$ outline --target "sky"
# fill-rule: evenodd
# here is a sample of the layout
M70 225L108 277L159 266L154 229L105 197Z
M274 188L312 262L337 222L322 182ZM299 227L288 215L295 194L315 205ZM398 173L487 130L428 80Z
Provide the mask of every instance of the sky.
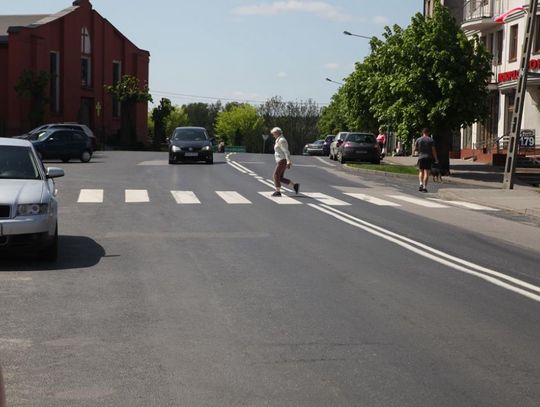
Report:
M151 52L149 86L156 105L163 96L171 99L174 104L180 105L195 102L213 103L219 99L224 103L232 100L259 104L274 96L279 96L288 101L305 101L310 98L322 106L327 105L339 85L325 80L329 78L339 83L354 70L354 63L362 60L369 52L369 39L343 35L344 30L360 35L380 37L385 25L407 26L415 13L422 11L423 2L418 0L175 0L91 0L94 9L107 19L137 46ZM72 5L70 0L0 0L0 14L44 14L57 12Z

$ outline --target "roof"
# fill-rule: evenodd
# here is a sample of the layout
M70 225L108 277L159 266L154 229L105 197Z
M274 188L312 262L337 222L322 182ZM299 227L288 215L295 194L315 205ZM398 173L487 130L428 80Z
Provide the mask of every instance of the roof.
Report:
M10 146L25 147L29 147L32 145L29 141L24 139L6 138L0 138L0 146Z
M8 32L11 27L36 27L48 23L65 16L78 8L78 6L72 6L53 14L29 15L0 15L0 43L7 43L8 37Z
M28 26L32 25L40 20L49 16L50 15L0 15L0 36L8 35L8 28L11 26Z

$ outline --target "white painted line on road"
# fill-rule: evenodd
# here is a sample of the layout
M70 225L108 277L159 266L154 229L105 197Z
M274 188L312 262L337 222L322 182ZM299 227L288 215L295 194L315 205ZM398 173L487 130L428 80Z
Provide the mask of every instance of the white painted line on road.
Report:
M228 160L227 163L234 168L239 171L245 174L247 174L247 171L246 171L241 168L233 161Z
M360 200L379 206L384 206L397 207L401 206L400 204L386 200L360 193L346 193L344 194Z
M391 198L402 201L415 204L421 206L429 208L448 208L448 206L444 205L421 198L416 198L411 196L403 195L387 195Z
M247 173L251 175L256 174L253 171L242 165L237 162L232 161L237 165L235 166L237 166L242 169Z
M331 167L335 167L336 165L332 163L330 163L319 157L314 157L318 160L324 164Z
M351 204L347 202L341 200L322 193L314 192L304 192L301 194L309 197L315 199L320 202L330 206L350 206Z
M292 198L285 195L283 195L280 197L275 197L271 196L273 192L271 191L269 192L260 192L258 193L278 204L283 205L300 205L303 203Z
M420 256L424 257L453 269L482 279L492 284L519 294L535 301L540 302L540 287L534 285L519 279L448 254L422 243L398 234L355 217L331 207L324 205L308 204L310 207L327 214L343 222L398 245Z
M171 191L171 193L178 205L179 204L200 204L201 202L196 196L194 192L190 191Z
M149 196L147 190L125 190L125 202L128 203L145 203L150 202Z
M103 199L104 193L102 189L81 189L80 192L77 202L80 203L103 203L104 197Z
M294 164L291 166L296 167L311 168L315 168L318 166L311 164Z
M223 200L229 204L249 204L253 203L235 191L216 191L216 194L222 198Z
M435 198L428 198L433 201L440 202L448 204L462 207L468 209L482 211L500 211L497 209L493 208L473 203L461 201L446 201L441 199Z

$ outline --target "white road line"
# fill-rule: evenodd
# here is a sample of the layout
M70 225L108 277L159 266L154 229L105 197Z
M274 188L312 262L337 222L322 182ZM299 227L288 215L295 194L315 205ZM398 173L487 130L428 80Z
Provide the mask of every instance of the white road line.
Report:
M328 162L323 159L319 157L314 157L318 160L324 164L328 166L334 167L337 165Z
M81 189L80 192L77 202L80 203L103 203L104 197L103 199L104 193L102 189Z
M190 191L171 191L171 193L178 205L179 204L200 204L201 202L196 196L194 192Z
M446 201L441 199L433 198L429 198L430 200L438 202L442 202L448 204L463 207L467 209L482 211L500 211L497 209L473 203L461 201Z
M233 191L215 191L217 195L221 197L223 200L229 204L250 204L253 203L241 195L237 192Z
M346 193L344 194L360 200L376 205L381 206L386 206L397 207L401 206L400 204L386 200L375 197L360 193Z
M274 192L270 192L264 191L266 192L259 192L261 195L273 201L278 204L283 205L300 205L303 203L292 198L285 195L283 195L280 197L274 197L270 195Z
M150 202L149 196L147 190L125 190L125 202L128 203L143 203Z
M253 171L242 165L237 162L234 162L236 165L237 166L245 171L247 171L245 172L251 175L256 173L253 172Z
M429 201L427 199L417 198L411 196L403 195L387 195L391 198L402 201L415 204L421 206L429 208L448 208L448 206L440 204L435 202Z
M330 206L350 206L351 204L347 202L338 199L322 193L314 192L304 192L301 194L309 197L315 199L320 202Z
M482 279L490 283L519 294L535 301L540 302L540 287L534 285L527 282L502 273L476 264L448 254L419 242L357 218L331 207L324 205L308 204L310 207L327 214L343 222L394 243L416 254L434 261L453 269Z
M234 161L227 160L227 163L234 168L239 171L245 174L247 174L247 171L246 171L242 169L238 166L236 164Z

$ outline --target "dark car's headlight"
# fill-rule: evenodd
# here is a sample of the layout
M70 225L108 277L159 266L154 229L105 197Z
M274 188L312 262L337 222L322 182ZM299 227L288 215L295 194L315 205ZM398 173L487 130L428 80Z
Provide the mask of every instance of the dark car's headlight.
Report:
M180 152L181 150L181 148L177 146L174 145L171 147L171 151L174 152Z
M17 206L17 216L30 216L46 214L48 211L48 204L21 204Z
M211 146L207 145L207 146L202 147L202 151L210 151L212 149Z

